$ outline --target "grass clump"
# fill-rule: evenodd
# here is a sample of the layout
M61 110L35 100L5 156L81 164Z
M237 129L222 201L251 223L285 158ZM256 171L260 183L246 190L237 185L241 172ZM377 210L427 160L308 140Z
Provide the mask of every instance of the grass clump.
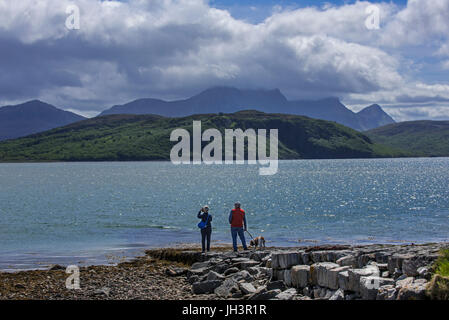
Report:
M441 251L440 257L436 261L433 267L434 274L427 288L427 294L431 299L440 300L449 300L449 249L445 249Z

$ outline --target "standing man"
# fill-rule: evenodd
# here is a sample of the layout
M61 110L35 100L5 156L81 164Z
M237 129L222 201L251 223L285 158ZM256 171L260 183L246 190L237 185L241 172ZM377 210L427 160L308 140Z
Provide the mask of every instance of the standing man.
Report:
M244 250L248 250L245 238L244 233L247 229L247 224L244 210L240 208L240 202L235 202L235 208L231 210L229 217L229 222L231 225L231 233L233 242L233 246L234 252L237 252L237 233L241 241L244 249Z

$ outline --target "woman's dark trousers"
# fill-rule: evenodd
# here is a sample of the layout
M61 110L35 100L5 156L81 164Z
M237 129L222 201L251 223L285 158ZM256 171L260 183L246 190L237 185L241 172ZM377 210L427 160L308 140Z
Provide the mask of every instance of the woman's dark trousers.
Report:
M207 227L203 229L201 229L202 243L202 251L205 252L206 246L206 239L207 241L207 251L210 251L210 245L212 228L211 227Z

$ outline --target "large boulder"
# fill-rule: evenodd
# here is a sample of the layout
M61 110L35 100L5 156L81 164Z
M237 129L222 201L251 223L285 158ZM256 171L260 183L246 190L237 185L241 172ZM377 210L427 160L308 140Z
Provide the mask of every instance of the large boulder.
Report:
M311 274L316 273L316 282L319 286L323 287L330 288L330 270L335 269L340 267L338 264L330 262L322 262L320 263L316 263L312 265L311 270ZM332 283L332 287L333 287L337 286ZM312 276L313 280L314 276Z
M396 270L396 269L401 270L402 270L402 265L404 260L406 260L414 258L414 255L408 254L403 254L395 253L388 258L388 270L390 274L394 274Z
M419 279L425 281L416 282L418 281L416 281L401 288L399 291L398 295L397 300L424 300L426 297L426 291L427 283L428 282L423 279Z
M352 255L349 255L342 257L335 262L341 266L347 266L355 268L358 266L358 262L356 257Z
M349 291L350 290L349 285L349 272L347 271L341 271L343 272L339 272L337 276L338 280L338 284L339 288L345 291Z
M297 265L301 264L301 252L276 252L278 253L273 253L271 259L272 259L271 266L274 269L287 269L295 265Z
M204 294L213 293L215 289L221 286L223 282L219 280L206 280L208 281L197 282L193 283L192 288L192 292L195 294Z
M376 276L370 276L366 277L361 277L360 280L360 294L363 300L376 300L378 293L380 287L386 285L393 285L395 280L387 278L383 278Z
M418 256L412 258L403 260L402 265L402 270L403 274L404 274L411 277L415 277L419 275L419 271L418 271L421 267L425 267L429 262L424 256Z
M328 270L328 288L336 290L336 289L340 288L339 283L339 274L342 272L349 270L350 268L349 266L345 266L343 267L338 267Z
M360 293L360 278L363 277L375 276L379 276L380 271L377 267L373 265L370 265L362 269L350 269L348 270L349 290L358 293Z
M292 285L297 288L305 288L310 282L311 281L310 276L310 266L306 265L300 265L292 267L291 272Z

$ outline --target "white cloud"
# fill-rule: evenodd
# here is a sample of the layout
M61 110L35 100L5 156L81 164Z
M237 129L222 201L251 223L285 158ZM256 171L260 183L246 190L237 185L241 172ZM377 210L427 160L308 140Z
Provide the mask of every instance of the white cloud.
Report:
M425 32L439 39L444 39L443 30L447 22L443 20L449 12L446 1L437 0L434 6L423 0L412 0L404 10L391 3L376 4L381 8L381 30L368 30L365 26L367 2L317 8L279 9L263 22L254 24L233 18L228 11L210 7L205 0L131 0L127 2L82 0L0 1L0 46L5 49L0 54L0 66L5 72L0 77L0 94L7 100L39 98L59 106L80 110L86 114L137 98L152 96L166 98L178 98L187 96L214 85L229 85L246 88L251 87L279 88L291 98L316 98L328 96L340 96L351 104L394 103L402 99L447 98L446 84L428 85L401 73L405 63L400 46L425 42ZM80 30L65 29L66 6L73 3L80 7ZM436 55L444 56L446 45L438 42ZM438 21L427 27L431 14L436 14ZM425 27L425 31L408 29L414 25Z

